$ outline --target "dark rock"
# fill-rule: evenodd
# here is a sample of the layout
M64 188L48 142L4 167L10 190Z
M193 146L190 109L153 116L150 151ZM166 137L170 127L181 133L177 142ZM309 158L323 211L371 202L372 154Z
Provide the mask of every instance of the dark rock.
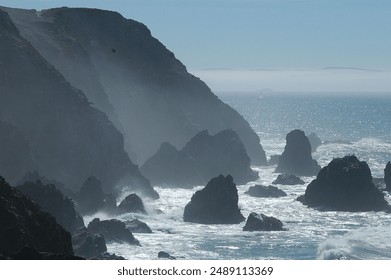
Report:
M375 186L376 187L381 190L385 190L386 188L385 182L383 178L373 178L372 181Z
M104 236L106 242L110 242L127 243L133 245L141 246L138 240L136 240L131 232L127 229L125 223L116 219L104 220L102 221L98 218L94 218L89 224L87 229L90 233L95 234L100 234Z
M250 159L247 154L246 150L237 133L232 130L225 130L220 132L213 136L209 135L208 131L204 130L196 135L179 151L174 147L168 143L164 143L155 155L151 158L141 167L141 171L149 178L153 184L162 184L174 186L189 187L206 184L210 178L223 174L227 175L231 174L235 179L238 184L244 184L250 181L256 180L258 177L257 173L250 168Z
M33 246L40 252L58 253L65 255L73 255L73 252L70 233L63 229L50 214L42 211L36 203L16 189L12 187L0 176L0 253L7 256L20 250L27 245Z
M124 148L124 137L103 112L95 109L82 91L71 85L57 69L51 65L24 36L24 24L30 25L29 31L32 36L37 35L33 30L36 25L25 22L36 16L36 11L30 10L9 9L0 7L0 34L1 38L0 51L1 68L0 73L0 104L1 120L17 128L26 141L18 143L16 139L11 151L19 147L25 149L27 143L35 161L34 170L38 170L48 178L55 178L71 188L78 188L86 178L92 174L99 174L106 192L111 192L117 185L129 185L154 198L158 197L157 193L153 190L149 182L140 172L137 166L133 164ZM47 21L41 18L39 25L43 25L46 31L52 30L47 24L56 22L61 23L53 18ZM47 37L38 35L41 46ZM70 36L64 41L72 41L77 44L74 37ZM6 10L20 19L11 19ZM21 167L21 172L25 173L26 169ZM85 79L79 71L78 76ZM43 18L48 13L42 12ZM14 24L21 24L18 29ZM63 49L59 52L70 52ZM64 31L67 29L59 28Z
M146 211L142 200L138 195L134 194L130 194L118 205L118 209L119 213L134 213L136 212L145 214L147 213Z
M391 162L388 162L386 165L385 169L384 170L384 181L386 186L386 190L389 191L391 191Z
M372 181L371 171L365 161L359 161L354 155L334 159L325 167L319 173L316 179L308 185L304 195L301 196L297 199L310 207L321 207L326 210L349 211L353 212L360 211L380 211L389 209L389 205L384 198L384 194L379 189L375 187Z
M259 215L255 213L251 213L248 217L245 225L243 229L245 231L284 231L283 224L281 221L276 218L272 217L269 217L263 214Z
M37 251L34 247L30 245L27 245L24 247L19 251L15 253L9 255L8 258L10 260L83 260L83 258L77 256L71 255L67 255L56 253L45 252L41 252Z
M77 203L77 207L78 211L84 215L90 215L95 213L99 211L114 212L116 207L116 203L115 198L111 195L105 194L103 190L101 181L94 176L90 176L83 184L79 191L76 195L78 204Z
M301 185L306 183L298 177L294 175L281 174L271 183L275 184L288 185Z
M92 259L107 251L106 242L104 237L100 234L92 234L84 227L80 227L72 236L72 240L73 248L75 255L83 257L87 259Z
M268 186L257 185L250 187L245 193L251 196L256 197L271 197L275 198L287 196L287 194L283 191L279 189L276 187L270 185Z
M311 145L308 139L305 135L303 131L297 129L288 133L286 137L286 145L284 151L281 156L277 167L275 172L280 173L284 173L291 174L299 176L313 176L317 174L321 168L316 161L317 160L312 159L311 152Z
M133 233L152 233L152 231L149 226L145 223L138 220L139 219L134 219L134 220L126 222L126 228Z
M233 179L229 174L227 177L221 176L211 179L205 187L201 190L196 192L192 197L190 202L186 206L184 212L184 221L189 222L207 224L236 224L241 222L245 219L238 208L238 194L236 186L233 181Z
M0 253L0 260L6 260L7 258L5 256Z
M107 114L111 120L125 135L127 152L136 156L141 164L153 154L162 142L167 141L178 147L182 147L186 141L201 129L207 129L213 133L230 128L238 132L252 160L252 164L266 164L266 158L258 136L242 116L218 98L203 81L187 72L186 67L166 47L153 37L147 27L141 23L124 18L118 13L96 9L60 8L45 10L38 14L32 10L9 9L1 8L8 11L23 36L74 86L81 89L96 107Z
M60 190L56 189L55 185L45 185L39 180L34 182L28 181L21 185L17 187L21 192L29 197L39 205L42 210L49 213L56 218L56 221L65 229L71 233L73 233L77 229L84 226L84 222L82 217L75 209L73 201L67 197L62 194Z
M163 251L160 251L158 254L158 258L170 259L171 260L176 260L176 258L172 256L168 253Z
M322 145L322 140L314 133L312 133L307 136L307 137L310 143L311 147L311 152L315 152L320 145Z
M111 254L107 252L103 252L105 253L102 253L94 257L93 260L125 260L125 258L121 256L117 256L116 254Z
M269 160L268 161L268 165L278 165L279 160L281 156L282 155L271 155Z

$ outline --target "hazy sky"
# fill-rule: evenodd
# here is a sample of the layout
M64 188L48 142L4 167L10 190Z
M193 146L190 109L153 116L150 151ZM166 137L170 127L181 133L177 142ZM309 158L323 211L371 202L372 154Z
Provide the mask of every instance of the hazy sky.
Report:
M41 9L62 6L94 7L118 11L126 17L141 21L151 29L152 34L171 50L186 65L189 70L202 78L215 90L253 90L263 88L272 88L276 90L313 91L391 91L391 0L193 0L80 0L76 1L50 0L0 0L0 5L16 7Z

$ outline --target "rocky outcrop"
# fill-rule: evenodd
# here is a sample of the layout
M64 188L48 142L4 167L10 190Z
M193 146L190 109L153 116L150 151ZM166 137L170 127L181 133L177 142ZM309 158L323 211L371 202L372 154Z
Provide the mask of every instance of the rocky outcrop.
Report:
M74 86L83 90L94 106L106 113L110 119L125 135L127 152L138 158L138 163L142 164L157 150L162 142L166 141L180 148L194 135L202 129L207 129L213 134L226 129L233 129L240 135L253 164L266 164L265 154L260 144L260 139L243 117L213 94L208 86L198 78L187 72L186 68L166 47L153 37L147 27L136 21L125 19L118 13L94 9L58 8L37 12L33 10L6 9L23 36ZM98 172L83 174L83 179L91 174L102 175ZM57 176L50 176L55 178L64 179ZM102 180L106 186L106 180Z
M391 162L388 162L386 165L385 169L384 170L384 181L386 186L386 190L389 191L391 191Z
M105 237L106 242L110 242L127 243L131 245L135 245L140 246L140 244L138 240L134 238L133 234L127 229L125 223L116 219L104 220L102 221L98 218L94 218L89 224L87 228L91 234L100 234Z
M72 233L77 229L84 226L84 222L81 216L75 209L74 204L72 200L65 196L53 185L45 185L39 180L34 182L28 181L21 185L17 187L21 192L29 197L40 206L43 211L47 212L56 218L57 223L59 223L63 228Z
M243 229L243 231L284 231L283 224L279 219L272 217L267 216L263 214L259 214L252 212L248 217L246 221L246 223Z
M107 252L106 242L104 237L100 234L93 234L88 231L86 227L80 227L72 236L72 241L74 253L78 256L83 257L87 259L92 259L97 257L101 254Z
M84 258L77 256L73 255L69 255L60 253L40 252L34 247L30 245L27 245L20 250L19 251L9 255L6 259L11 260L83 260Z
M18 190L12 187L0 176L0 255L8 256L21 250L27 245L31 245L39 252L43 252L66 255L73 255L71 236L68 232L57 223L54 217L47 213L42 211L38 205Z
M158 258L173 260L176 260L176 258L172 256L168 253L164 251L160 251L158 254Z
M129 194L118 206L118 213L122 214L125 213L138 213L147 214L147 211L146 211L142 200L138 195L134 194Z
M124 222L126 223L126 227L130 232L135 233L152 233L152 231L150 227L145 223L138 220L139 219L133 219L135 220Z
M307 136L308 139L310 143L311 147L311 152L315 152L320 145L322 145L322 140L313 132Z
M142 173L148 177L154 185L162 185L185 187L192 187L195 185L203 185L207 183L209 179L218 176L219 174L232 175L236 183L243 184L258 179L257 173L250 168L250 159L247 154L246 150L237 133L232 130L228 130L222 131L213 136L209 135L208 131L204 130L197 134L179 151L174 147L168 143L164 143L155 155L148 160L141 168Z
M116 203L115 199L109 194L105 194L103 190L101 181L94 176L90 176L83 184L79 191L76 195L77 204L77 208L80 213L84 215L90 215L95 213L99 211L104 211L113 213L116 212Z
M354 212L359 211L380 211L389 209L389 206L385 199L383 194L379 189L375 187L372 181L371 171L366 162L358 160L356 156L352 155L334 159L320 171L316 179L311 182L307 187L305 194L298 198L302 203L311 207L316 207L327 210L348 211Z
M256 186L251 186L245 193L251 196L256 197L271 197L275 198L287 196L287 194L283 191L274 186L268 185L270 186L254 185Z
M286 137L286 145L284 151L281 156L279 160L278 165L275 172L280 173L284 173L291 174L299 176L313 176L317 174L321 168L316 161L317 160L312 159L311 150L311 145L308 139L305 135L303 131L297 129L288 133Z
M203 189L196 192L192 197L190 202L186 205L183 218L185 222L199 223L204 224L236 224L242 222L244 218L238 207L238 194L237 189L232 177L229 175L225 177L221 175L212 179L211 179Z
M294 175L281 174L271 183L275 184L288 185L301 185L306 183L298 177Z

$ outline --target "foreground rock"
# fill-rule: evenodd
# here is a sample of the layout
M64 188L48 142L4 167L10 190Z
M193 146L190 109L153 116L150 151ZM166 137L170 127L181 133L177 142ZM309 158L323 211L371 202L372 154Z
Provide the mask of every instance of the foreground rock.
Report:
M142 200L138 195L134 194L129 194L118 206L118 211L120 214L127 213L140 213L147 214L147 211L146 211Z
M125 223L116 219L104 220L102 221L98 218L94 218L89 224L87 229L90 233L95 234L101 234L105 239L108 242L129 243L127 244L141 246L138 240L134 238L133 234L127 229Z
M238 194L236 186L233 181L233 178L229 175L225 177L221 175L210 180L206 186L201 190L196 192L192 197L190 202L186 206L184 212L184 221L189 222L205 224L236 224L241 222L245 219L238 208Z
M54 217L47 213L42 211L38 205L18 190L12 187L0 176L0 254L7 256L19 251L27 245L31 245L39 252L44 252L65 255L73 255L71 236L66 230L57 223Z
M299 176L313 176L317 174L321 168L316 161L317 160L312 159L311 150L311 145L308 139L305 135L303 131L297 129L292 131L287 134L286 139L286 145L284 151L279 159L278 165L275 172L280 173L284 173L291 174Z
M56 221L65 229L71 233L75 231L79 228L84 226L84 222L82 217L75 209L74 204L72 200L65 196L53 185L44 185L40 180L33 182L27 182L17 187L21 192L31 198L35 202L39 205L42 210L49 213L56 218Z
M126 227L130 232L135 233L152 233L152 231L150 227L145 223L138 220L139 219L133 219L135 220L124 222L126 223Z
M92 234L84 227L80 227L72 236L72 241L74 252L77 255L83 257L87 259L91 259L95 258L101 254L107 252L106 242L104 237L100 234Z
M389 205L386 201L382 192L373 185L371 172L366 162L360 161L354 155L334 159L325 167L319 173L316 179L309 184L304 194L297 199L303 203L311 207L320 207L327 210L348 211L354 212L359 211L380 211L389 209Z
M386 186L386 190L389 191L391 191L391 162L388 162L386 165L385 169L384 170L384 181Z
M267 216L263 214L259 214L252 212L248 217L245 225L243 229L243 231L284 231L283 224L281 221L276 218Z
M276 187L270 185L268 186L257 185L250 187L248 191L244 192L247 194L254 197L274 197L272 198L284 197L288 195L283 191L279 189Z
M60 253L40 252L34 247L30 245L27 245L17 252L11 254L6 258L3 259L14 260L83 260L84 258L78 256L72 255L67 255Z
M208 131L204 130L196 135L186 144L184 148L178 151L175 147L167 143L163 143L155 155L145 162L141 169L142 173L149 178L153 184L184 187L192 187L195 185L203 185L207 183L209 179L217 176L220 174L231 175L235 178L235 182L239 184L244 184L250 181L256 180L258 177L257 173L250 168L250 159L247 154L246 150L237 133L232 130L225 130L220 132L213 136L209 135Z
M158 254L158 258L160 258L172 260L176 260L176 258L172 256L168 253L163 251L160 251Z
M294 175L281 174L271 183L275 184L288 185L301 185L306 183L298 177Z

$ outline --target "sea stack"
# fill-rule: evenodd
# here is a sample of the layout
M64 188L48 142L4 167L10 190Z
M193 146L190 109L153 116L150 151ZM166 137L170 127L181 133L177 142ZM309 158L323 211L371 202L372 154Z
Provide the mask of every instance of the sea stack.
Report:
M225 177L221 175L209 181L205 188L195 193L192 197L190 202L186 206L184 212L184 221L188 222L206 224L236 224L245 220L244 216L242 215L238 206L238 194L237 189L232 177L229 175Z
M317 207L325 210L348 211L352 212L369 211L380 211L389 209L389 206L385 199L383 194L372 182L372 178L370 169L365 161L359 161L356 156L352 155L334 159L320 171L317 177L308 186L304 194L297 199L310 207Z
M279 159L277 168L276 168L275 172L279 173L283 173L295 175L300 176L313 176L317 174L321 168L318 164L317 161L312 158L311 151L311 145L307 137L303 131L297 129L288 133L286 137L286 145L284 151Z

